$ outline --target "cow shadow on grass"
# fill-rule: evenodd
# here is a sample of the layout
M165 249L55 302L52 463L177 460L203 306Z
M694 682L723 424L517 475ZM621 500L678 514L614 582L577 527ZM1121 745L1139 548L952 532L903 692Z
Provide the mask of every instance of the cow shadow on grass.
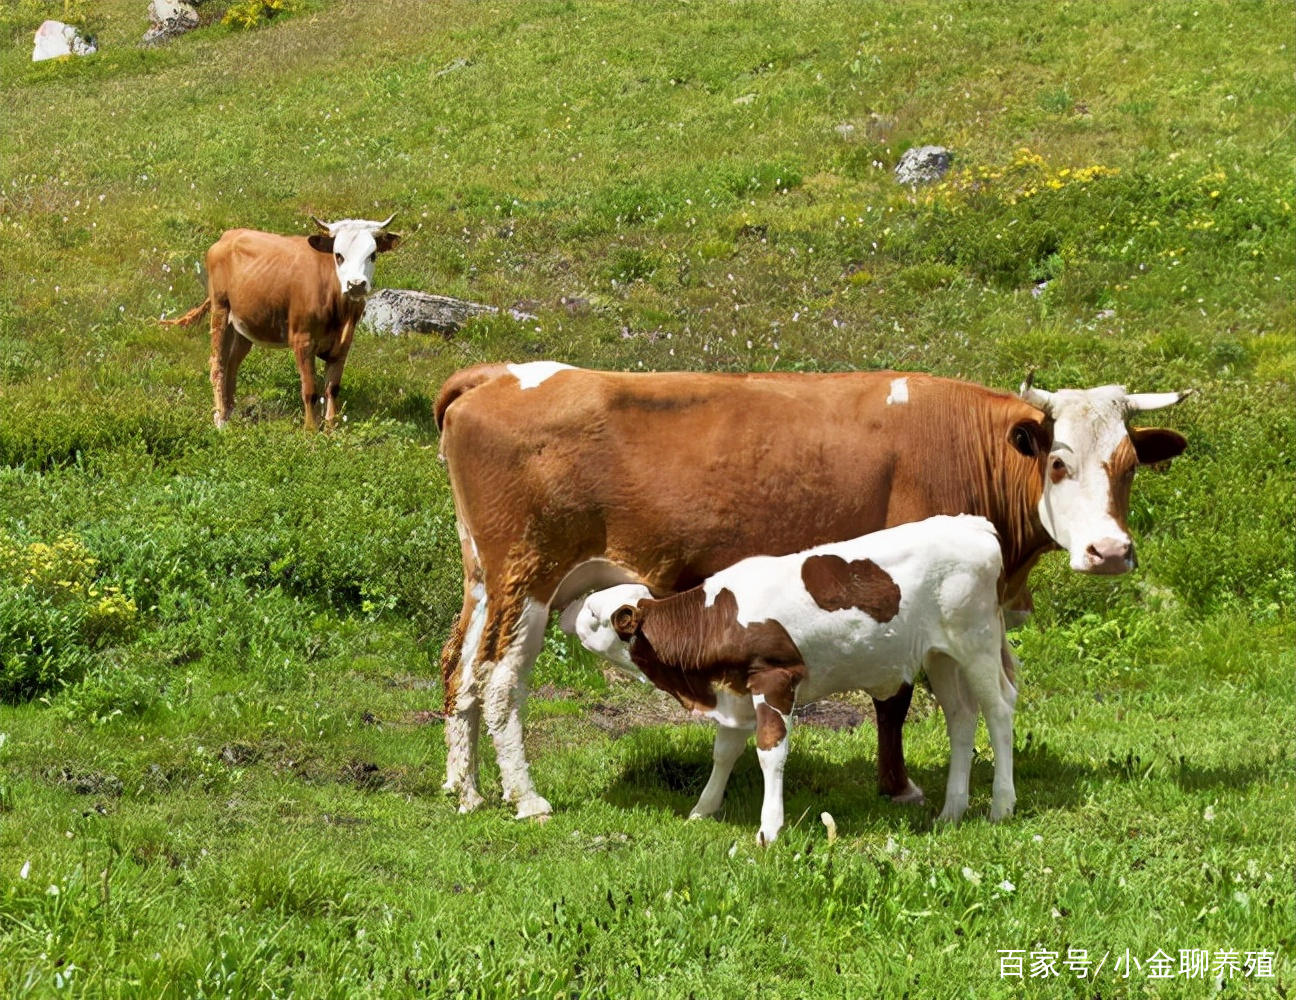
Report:
M863 726L851 735L859 750L844 760L794 746L786 767L784 788L786 824L818 825L820 812L830 812L843 836L886 825L931 831L944 801L947 761L910 767L911 777L926 791L925 804L895 804L877 793L876 732ZM1182 791L1221 786L1236 790L1263 778L1262 768L1194 768L1182 762L1152 768L1136 756L1086 763L1067 759L1029 735L1015 747L1014 764L1018 816L1070 810L1105 786L1135 785L1151 778L1174 781ZM710 775L712 730L701 727L687 736L679 730L640 730L626 748L620 773L603 794L608 802L621 808L655 808L686 819ZM733 771L718 820L734 827L736 832L753 833L758 826L763 796L763 779L754 750L750 745ZM994 760L980 753L974 760L971 782L972 802L966 819L984 819L988 813Z

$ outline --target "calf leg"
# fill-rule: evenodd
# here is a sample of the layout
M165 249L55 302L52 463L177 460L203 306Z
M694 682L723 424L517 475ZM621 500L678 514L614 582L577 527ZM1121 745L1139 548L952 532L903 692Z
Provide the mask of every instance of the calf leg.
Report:
M758 844L764 846L774 841L784 822L783 777L788 751L790 731L790 699L785 712L757 693L754 697L757 720L757 752L764 779L764 797L761 814L761 825L757 835Z
M971 762L974 748L977 717L976 705L972 695L963 685L959 664L945 654L933 654L929 659L926 672L933 691L944 713L950 746L950 760L945 803L938 820L955 822L962 816L968 806Z
M720 723L715 739L713 754L713 769L705 787L689 818L694 819L713 815L720 809L726 787L734 766L744 750L749 736L756 727L755 709L751 696L734 694L722 688L717 694L717 707L714 715Z
M905 684L892 698L882 700L874 699L877 723L878 743L878 777L880 794L900 803L920 803L924 801L924 794L921 788L910 780L905 763L902 744L903 726L912 698L912 685Z
M985 717L994 752L994 770L992 804L989 818L994 822L1011 816L1015 805L1015 789L1013 775L1013 717L1017 692L1002 670L1000 656L988 650L969 664L967 671L967 682Z
M714 815L721 807L725 790L735 764L745 749L752 730L728 727L722 725L717 730L713 751L713 769L697 803L690 813L689 819L699 819Z
M485 633L486 653L490 660L482 664L481 672L484 683L484 712L486 724L495 746L505 800L515 804L518 819L551 814L552 806L534 789L525 756L522 715L530 671L542 647L548 612L547 605L527 597L516 599L506 595L501 605L488 611Z

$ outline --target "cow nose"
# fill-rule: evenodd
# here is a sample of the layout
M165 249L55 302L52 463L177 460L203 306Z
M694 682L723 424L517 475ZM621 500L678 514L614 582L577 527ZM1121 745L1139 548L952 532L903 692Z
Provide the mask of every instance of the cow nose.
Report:
M367 282L362 279L352 279L348 281L347 289L348 293L357 293L362 294L367 292L368 286Z
M1126 572L1136 565L1132 543L1112 538L1102 538L1089 545L1086 550L1086 558L1088 565L1088 572L1100 575L1114 575Z

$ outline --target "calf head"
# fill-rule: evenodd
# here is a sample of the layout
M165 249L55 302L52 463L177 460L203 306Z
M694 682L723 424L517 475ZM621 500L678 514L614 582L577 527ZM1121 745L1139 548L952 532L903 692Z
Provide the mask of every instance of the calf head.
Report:
M629 653L629 641L638 627L640 618L638 602L652 597L648 587L636 584L625 584L603 590L589 596L582 605L576 617L575 632L584 647L622 669L640 676Z
M322 231L307 238L314 250L333 256L341 291L349 299L362 299L368 295L372 287L376 255L395 249L401 237L385 231L395 215L382 222L347 219L331 223L323 222L312 215L311 219Z
M1166 461L1182 453L1187 443L1183 436L1170 429L1128 427L1125 421L1134 413L1173 406L1191 392L1128 394L1123 386L1049 392L1031 387L1028 382L1022 386L1021 398L1050 417L1051 433L1042 435L1047 440L1014 442L1020 450L1045 446L1043 491L1037 509L1044 529L1069 555L1072 570L1098 574L1122 574L1137 565L1127 525L1131 485L1136 466Z

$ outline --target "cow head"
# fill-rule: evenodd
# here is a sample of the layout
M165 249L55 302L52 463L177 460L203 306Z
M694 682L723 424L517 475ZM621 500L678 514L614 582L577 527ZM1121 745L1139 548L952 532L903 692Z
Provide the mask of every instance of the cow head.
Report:
M1021 388L1021 398L1051 418L1051 441L1045 441L1044 480L1038 512L1045 531L1069 554L1072 570L1100 574L1120 574L1137 564L1127 524L1131 482L1137 465L1167 461L1183 452L1188 442L1176 431L1159 428L1131 428L1125 423L1130 414L1172 406L1191 392L1127 394L1123 385L1051 392L1030 387L1029 381ZM1030 445L1023 440L1018 450Z
M401 241L399 236L385 231L395 215L382 222L347 219L331 223L324 222L311 215L311 219L322 232L308 237L308 242L316 250L333 256L341 291L348 298L363 299L372 289L374 268L377 254L390 251Z
M585 600L576 617L575 631L583 646L617 666L639 676L629 654L629 640L638 626L638 602L651 597L651 593L647 587L637 584L623 584L592 594Z

